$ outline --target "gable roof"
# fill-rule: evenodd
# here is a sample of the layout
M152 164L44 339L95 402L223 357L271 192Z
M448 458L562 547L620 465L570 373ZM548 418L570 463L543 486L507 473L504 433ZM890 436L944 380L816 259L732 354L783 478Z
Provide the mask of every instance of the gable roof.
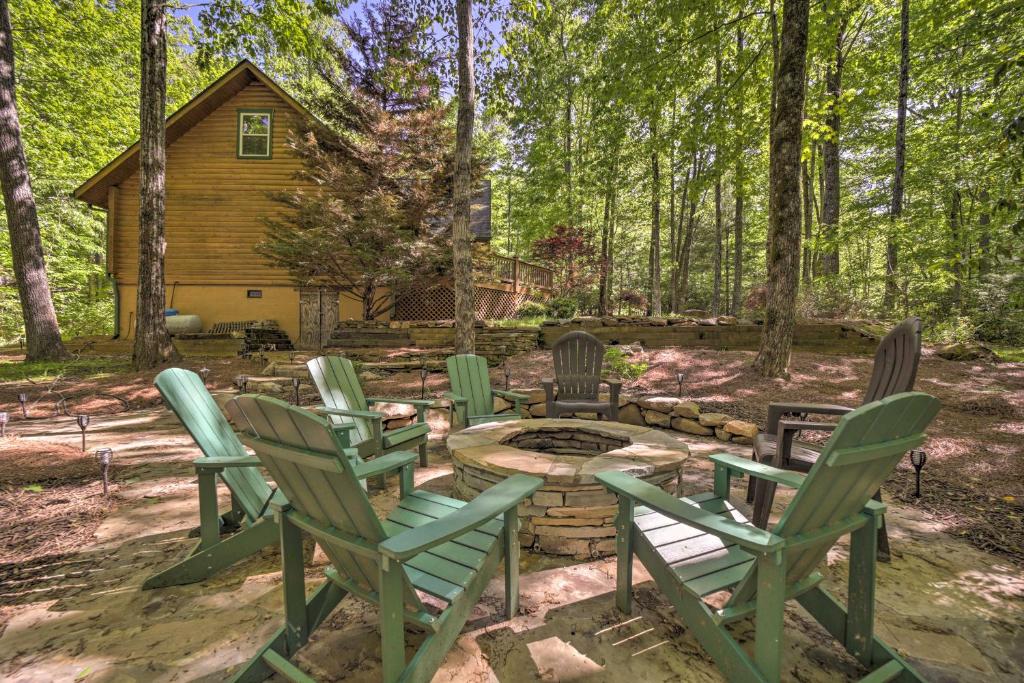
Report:
M165 125L166 143L169 146L220 106L253 82L260 82L302 115L312 117L311 113L250 61L244 59L167 118ZM137 141L72 192L75 198L96 206L107 208L108 188L123 181L139 168L139 143Z

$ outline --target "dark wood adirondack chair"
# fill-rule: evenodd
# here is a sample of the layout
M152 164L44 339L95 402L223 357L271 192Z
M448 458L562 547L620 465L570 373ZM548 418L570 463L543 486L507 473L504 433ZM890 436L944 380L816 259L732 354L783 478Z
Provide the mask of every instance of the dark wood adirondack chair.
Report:
M851 412L853 408L837 405L781 402L769 404L766 431L755 438L753 449L753 459L782 469L808 472L818 458L822 446L799 441L795 438L802 431L832 431L837 426L833 423L808 421L800 418L810 415L841 415ZM921 324L918 318L912 317L900 323L882 339L875 354L872 376L862 403L866 404L895 394L911 391L914 385L921 353ZM748 502L754 502L753 523L760 528L766 528L775 493L775 483L751 478L748 490ZM884 522L879 531L879 551L881 559L886 559L890 553Z
M342 453L346 440L323 418L268 396L244 396L234 399L249 425L242 441L253 449L291 502L274 505L282 551L285 624L232 681L261 681L276 672L291 681L312 681L289 660L348 593L379 607L384 683L429 681L464 625L480 595L503 560L505 569L506 608L509 618L518 611L519 544L517 506L543 485L540 479L523 475L511 476L468 503L424 491L412 491L413 452L394 452L362 464L354 464ZM400 472L400 502L384 521L378 519L359 482L395 471ZM306 600L301 534L304 530L316 540L334 566L326 571L327 581ZM405 655L405 629L406 625L428 634L409 661ZM420 594L431 595L445 606L429 611Z
M541 380L546 396L546 417L557 418L567 413L592 412L605 416L612 421L618 421L618 398L622 382L602 379L601 374L604 357L604 344L594 336L582 331L573 331L562 336L556 341L552 350L555 378ZM609 387L609 400L600 400L599 393L601 383Z
M469 354L461 354L448 357L447 364L449 379L452 391L443 393L452 403L451 425L453 428L457 417L460 424L466 427L487 422L520 419L520 406L529 396L509 391L498 390L492 388L485 358ZM512 413L494 414L494 396L498 396L512 402L514 406Z
M427 444L430 428L425 419L425 411L434 401L398 398L371 398L365 397L353 365L349 359L338 356L322 356L306 362L310 375L324 403L318 410L328 414L334 424L353 424L356 428L351 432L352 444L362 458L367 459L399 450L418 449L421 466L427 466ZM417 418L414 423L402 428L385 432L383 428L383 413L369 409L378 403L396 403L412 405L416 408Z
M163 370L156 378L155 384L165 403L176 415L204 455L193 462L199 483L200 540L182 561L147 579L143 584L144 589L197 582L277 541L278 530L270 509L271 501L284 502L284 497L268 484L261 473L259 460L249 455L196 373L180 368ZM216 487L218 478L231 490L232 508L223 514L219 514ZM220 535L222 528L238 528L236 532L222 540Z
M871 673L861 681L924 682L914 670L874 634L874 599L877 533L885 506L870 498L895 467L905 452L924 442L924 431L939 409L939 401L923 393L903 393L861 407L843 416L810 472L806 475L723 454L709 456L715 465L714 492L678 499L655 486L619 472L597 474L597 478L620 498L616 537L618 565L616 604L626 614L631 609L631 576L633 555L638 558L729 681L771 682L780 681L785 601L795 599ZM728 500L730 478L747 474L798 490L795 497L771 532L752 526ZM845 606L819 585L824 577L817 571L837 539L851 534L848 593ZM727 624L754 616L753 657L730 635ZM707 603L704 597L723 591L732 593L726 602Z

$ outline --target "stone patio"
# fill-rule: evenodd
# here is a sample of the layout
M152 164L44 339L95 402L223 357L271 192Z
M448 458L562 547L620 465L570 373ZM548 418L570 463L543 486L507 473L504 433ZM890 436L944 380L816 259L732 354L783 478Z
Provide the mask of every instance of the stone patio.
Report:
M543 478L545 485L519 508L521 545L541 552L587 559L609 555L615 552L614 518L617 510L617 497L606 490L594 476L600 472L621 471L642 479L675 495L678 491L689 450L686 444L664 432L644 426L576 419L529 419L481 424L449 436L447 442L454 468L454 492L461 498L471 500L488 488L512 475L522 473Z

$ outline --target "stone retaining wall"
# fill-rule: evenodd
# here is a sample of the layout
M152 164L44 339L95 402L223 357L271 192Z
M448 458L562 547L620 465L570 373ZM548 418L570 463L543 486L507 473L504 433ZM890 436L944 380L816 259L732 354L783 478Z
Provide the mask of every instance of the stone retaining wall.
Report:
M705 347L719 349L736 349L757 350L763 326L728 316L712 318L592 317L582 317L569 320L547 321L540 327L540 343L543 348L551 348L558 338L571 331L584 330L608 344L627 344L638 342L648 348L672 347ZM797 323L794 333L794 347L799 350L848 353L874 353L879 339L851 323L823 322Z
M686 317L672 318L615 316L585 317L546 321L539 327L497 327L487 322L477 322L477 353L497 364L507 356L542 348L550 348L562 335L575 330L585 330L608 344L627 344L638 342L648 348L677 347L756 350L758 346L762 329L761 325L728 316L714 318ZM832 353L874 353L879 338L852 322L806 321L797 324L794 333L794 347L798 349ZM350 320L339 322L336 330L385 329L402 330L415 346L423 348L446 348L454 345L454 322L450 320L422 321L361 321Z

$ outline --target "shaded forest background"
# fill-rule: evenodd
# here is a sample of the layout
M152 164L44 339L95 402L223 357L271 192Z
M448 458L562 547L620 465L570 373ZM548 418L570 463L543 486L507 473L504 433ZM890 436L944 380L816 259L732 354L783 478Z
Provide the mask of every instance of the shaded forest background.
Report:
M643 311L666 314L692 308L757 317L762 302L768 217L767 170L773 55L779 46L777 10L773 1L596 2L502 3L486 25L500 28L501 38L482 34L480 149L496 160L493 172L495 251L549 262L561 277L558 312ZM901 2L822 0L812 3L803 161L804 244L800 315L891 318L921 314L931 337L1024 345L1024 293L1020 245L1024 216L1024 6L1012 0L909 1L909 67L904 198L894 206ZM19 106L58 316L65 336L112 332L112 295L105 274L103 216L70 198L70 191L138 138L139 1L16 0L12 2ZM188 16L178 13L171 24L168 58L168 112L186 102L239 58L247 55L304 102L322 87L308 58L287 57L265 43L254 53L196 53ZM10 340L20 335L21 318L5 229L0 235L0 337ZM325 39L339 40L337 26L324 22Z

